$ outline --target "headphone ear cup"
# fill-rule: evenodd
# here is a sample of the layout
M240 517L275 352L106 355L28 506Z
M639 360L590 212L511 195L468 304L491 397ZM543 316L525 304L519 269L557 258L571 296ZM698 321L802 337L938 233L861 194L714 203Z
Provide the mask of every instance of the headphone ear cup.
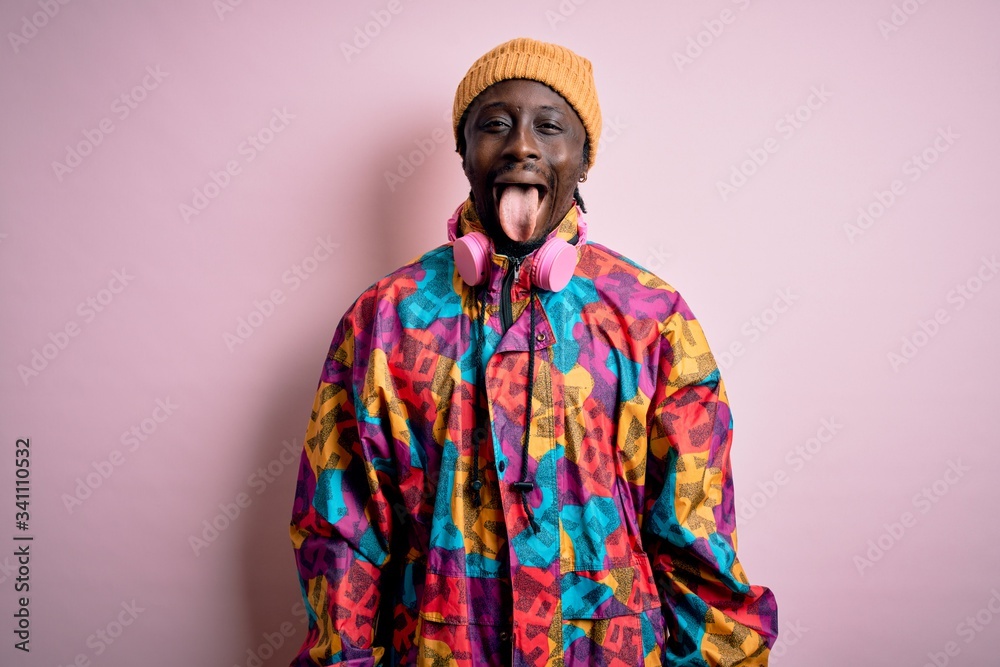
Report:
M456 239L453 244L454 258L460 275L465 283L471 286L479 285L486 280L486 272L489 265L489 259L491 252L491 243L488 237L480 232L473 232Z
M533 266L532 281L535 285L546 291L557 292L565 288L574 273L577 261L577 251L575 247L564 240L559 238L552 238L543 245L537 252Z

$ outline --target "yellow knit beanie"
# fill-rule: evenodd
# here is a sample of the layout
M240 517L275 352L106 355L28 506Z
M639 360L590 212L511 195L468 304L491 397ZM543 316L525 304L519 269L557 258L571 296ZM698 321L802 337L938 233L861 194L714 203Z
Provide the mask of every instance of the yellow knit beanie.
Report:
M479 58L471 67L458 86L453 109L453 122L456 141L459 141L459 125L465 111L475 98L488 87L498 82L511 79L530 79L546 84L560 94L573 108L584 125L590 144L589 168L594 164L602 122L590 61L561 46L526 38L517 38L500 45Z

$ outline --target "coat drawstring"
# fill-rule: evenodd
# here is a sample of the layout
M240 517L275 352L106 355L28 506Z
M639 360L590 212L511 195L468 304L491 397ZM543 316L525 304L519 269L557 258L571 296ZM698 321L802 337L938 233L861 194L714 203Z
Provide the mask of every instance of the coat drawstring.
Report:
M481 495L482 482L479 478L480 469L479 464L480 443L486 440L486 420L482 406L483 386L485 382L482 360L485 334L485 288L476 292L476 300L478 311L473 332L475 373L474 378L475 382L474 401L474 426L472 434L473 454L472 477L471 487L473 491L472 503L478 507L482 502Z
M523 438L523 453L522 451L520 481L512 483L512 487L520 492L522 505L531 525L536 533L539 529L533 511L527 500L527 495L535 486L534 481L529 478L528 466L531 424L533 412L533 400L534 366L536 330L535 295L534 286L531 286L529 292L529 317L530 321L529 334L529 352L526 391L526 408L525 413L526 425Z
M473 337L476 371L474 401L475 426L472 433L473 455L472 480L470 485L474 494L471 502L478 506L482 503L481 494L482 483L480 479L479 456L481 443L486 440L486 428L487 418L481 405L485 387L485 374L482 365L482 353L485 343L485 288L476 295L476 300L479 311L477 315L475 330ZM530 447L530 434L533 412L534 363L537 320L535 304L536 293L533 284L529 290L529 352L526 389L526 404L525 413L526 425L523 438L520 481L512 482L511 487L520 492L522 506L534 531L538 533L539 527L526 495L534 489L535 483L529 477L528 462Z

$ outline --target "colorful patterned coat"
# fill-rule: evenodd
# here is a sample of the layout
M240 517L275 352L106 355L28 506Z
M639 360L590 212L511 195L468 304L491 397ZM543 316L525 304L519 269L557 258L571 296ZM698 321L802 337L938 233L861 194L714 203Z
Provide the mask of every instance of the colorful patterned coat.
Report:
M536 291L534 382L527 468L534 485L527 493L511 487L521 476L530 326L527 311L531 255L510 290L513 324L504 334L499 310L507 257L497 256L487 289L480 295L457 276L451 244L440 246L369 287L354 303L338 325L321 376L306 437L293 510L291 535L309 618L308 635L293 665L578 666L765 665L777 634L776 600L767 588L750 585L737 557L730 459L731 417L724 386L700 326L679 294L660 279L601 244L578 244L578 265L568 287L557 293ZM474 448L476 377L484 372L489 427L482 445ZM472 342L480 296L487 305L479 371ZM572 209L554 233L570 241L577 232L578 209ZM462 208L461 231L480 227L469 203ZM472 465L478 465L479 491L469 482Z

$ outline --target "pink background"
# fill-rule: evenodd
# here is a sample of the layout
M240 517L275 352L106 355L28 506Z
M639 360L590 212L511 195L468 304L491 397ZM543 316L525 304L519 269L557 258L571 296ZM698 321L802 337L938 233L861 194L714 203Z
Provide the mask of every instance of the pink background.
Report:
M287 527L293 491L297 457L321 364L339 316L365 286L445 239L445 220L468 191L450 137L449 113L456 84L477 56L520 34L564 44L593 60L605 123L604 138L584 191L592 237L652 268L682 292L702 322L724 371L735 415L734 459L741 557L752 581L773 587L779 603L782 634L774 665L988 665L1000 652L1000 570L997 402L1000 233L996 206L1000 127L1000 5L985 0L808 2L741 0L625 3L594 0L490 3L426 2L70 2L14 0L0 8L3 114L0 191L0 267L3 310L0 442L0 661L5 665L283 665L301 641L304 628ZM30 582L31 653L14 651L14 535L33 534ZM14 442L31 440L30 530L14 529ZM856 228L860 207L875 213ZM205 208L185 217L180 205Z

